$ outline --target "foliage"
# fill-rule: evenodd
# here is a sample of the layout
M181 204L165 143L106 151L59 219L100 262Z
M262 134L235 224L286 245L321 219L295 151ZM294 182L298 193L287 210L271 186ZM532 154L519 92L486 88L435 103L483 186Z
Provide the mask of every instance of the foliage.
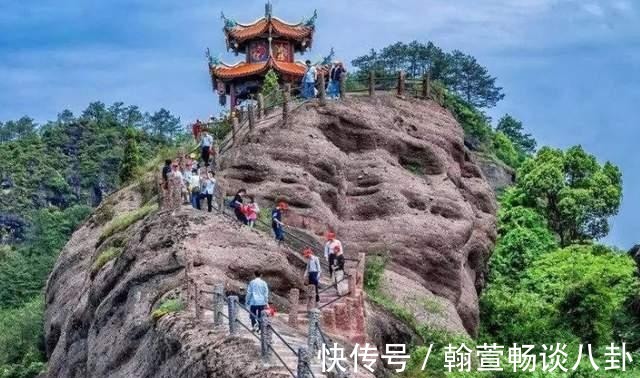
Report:
M43 317L44 305L41 296L36 296L19 307L11 309L0 310L0 378L28 378L33 377L40 373L44 368L45 357L44 352L44 330Z
M25 301L39 294L46 281L47 276L53 266L59 250L63 247L67 240L78 224L84 220L91 210L85 206L74 206L63 211L52 209L44 209L36 212L32 215L33 221L33 227L28 236L26 241L21 245L10 249L0 256L0 301L0 308L5 307L19 306Z
M497 158L509 166L513 168L518 168L525 159L526 157L524 153L517 148L514 144L506 135L501 132L497 132L493 134L493 144L492 148Z
M378 288L384 272L384 269L386 265L388 260L386 257L378 256L371 256L366 259L365 269L364 276L364 283L365 289L368 293L372 293L376 292Z
M439 81L459 95L468 103L477 108L486 108L495 106L498 102L504 98L501 87L496 86L496 78L491 76L486 68L479 64L475 58L456 50L450 53L445 52L430 41L426 44L414 41L408 44L398 42L384 48L379 52L373 49L366 55L355 58L351 64L359 70L355 74L358 81L364 82L370 71L374 71L376 77L386 77L395 74L401 70L406 72L408 78L413 79L424 76L428 72L433 80Z
M98 245L105 241L108 238L115 234L126 230L130 226L148 215L159 208L157 203L151 203L140 208L121 215L115 218L108 223L103 230L98 241Z
M529 134L524 132L523 124L508 114L505 114L499 121L496 127L496 131L501 132L512 141L519 150L527 154L531 154L535 152L536 146L537 144L534 138Z
M120 167L119 177L121 183L125 183L134 178L137 170L142 160L137 140L139 137L138 132L132 128L128 128L125 133L125 142L124 155Z
M522 205L533 208L545 216L551 229L558 235L562 246L566 246L574 242L578 242L604 237L609 231L608 218L618 212L622 194L622 180L620 170L609 162L599 165L594 156L587 153L578 145L565 151L544 147L533 158L526 161L519 170L516 188L522 195Z
M261 94L263 95L265 103L265 110L281 104L283 100L283 96L280 88L279 79L278 75L274 69L270 69L265 76L265 78L261 90Z
M92 266L92 273L96 273L102 269L108 262L117 258L122 254L123 250L122 248L110 246L100 253L100 254Z
M151 316L154 321L158 320L162 317L170 313L179 312L185 309L185 305L180 298L175 299L168 299L164 301L152 312Z

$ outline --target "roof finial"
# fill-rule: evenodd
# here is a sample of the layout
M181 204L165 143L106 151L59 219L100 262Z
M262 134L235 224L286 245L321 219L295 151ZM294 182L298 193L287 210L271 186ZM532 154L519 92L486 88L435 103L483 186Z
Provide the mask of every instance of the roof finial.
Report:
M225 24L225 28L227 28L227 29L235 27L237 24L237 22L231 19L229 19L225 16L223 12L221 10L221 17Z
M317 9L315 9L313 14L311 18L303 21L304 25L310 27L315 27L315 23L317 19L318 16Z
M272 16L272 4L270 0L268 0L266 4L265 5L265 18L270 19Z

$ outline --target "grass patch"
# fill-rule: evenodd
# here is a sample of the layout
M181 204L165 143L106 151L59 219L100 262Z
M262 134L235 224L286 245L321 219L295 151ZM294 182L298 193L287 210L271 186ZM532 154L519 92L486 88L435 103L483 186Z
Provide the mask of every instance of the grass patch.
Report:
M400 320L405 324L417 332L418 325L414 314L407 309L399 305L391 299L380 293L376 292L372 293L368 293L368 299L374 303L380 306Z
M440 315L444 314L444 309L442 305L442 304L435 300L431 299L423 299L422 302L423 307L427 312L435 314Z
M108 262L117 258L122 254L123 250L122 248L114 247L109 247L104 250L98 257L92 266L92 273L95 274L101 270L104 265Z
M162 302L157 309L154 310L151 315L152 319L156 321L168 314L182 311L185 309L185 305L180 298L174 299L167 299Z
M388 261L388 257L384 256L374 256L366 258L364 277L364 281L365 291L369 294L376 294L380 284L384 271L386 265Z
M97 243L99 245L112 235L125 230L134 223L144 218L154 211L158 209L158 204L153 203L144 206L138 209L128 212L113 219L104 229Z
M115 215L115 212L113 206L110 202L105 202L95 211L93 219L95 224L99 225L103 225L112 220Z
M154 176L150 174L144 174L138 177L135 181L136 186L135 187L140 194L142 198L142 203L146 205L152 201L155 197L159 195L159 189L155 182Z
M400 164L402 167L410 172L415 175L422 176L423 174L423 170L421 166L419 164L411 162L405 162Z

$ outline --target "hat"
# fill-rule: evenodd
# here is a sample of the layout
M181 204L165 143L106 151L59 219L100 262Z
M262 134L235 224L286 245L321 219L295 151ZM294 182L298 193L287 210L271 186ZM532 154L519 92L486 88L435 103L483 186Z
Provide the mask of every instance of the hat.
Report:
M311 248L307 247L302 252L304 257L311 257L313 254L313 252Z
M328 231L326 235L327 240L330 240L335 239L336 235L335 232L331 231Z

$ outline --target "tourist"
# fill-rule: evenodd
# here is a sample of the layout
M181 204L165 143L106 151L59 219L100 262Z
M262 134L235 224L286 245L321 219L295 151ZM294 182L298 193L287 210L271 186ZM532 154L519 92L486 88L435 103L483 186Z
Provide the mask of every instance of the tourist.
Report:
M319 302L319 285L321 270L321 266L320 261L317 256L316 257L310 247L304 248L303 255L307 262L304 277L308 279L308 284L315 286L316 298L316 302Z
M246 194L246 189L240 189L236 194L233 199L230 205L234 210L237 219L241 222L246 225L248 224L247 219L243 211L244 207L243 202L243 198Z
M340 82L342 75L346 73L343 65L341 61L336 61L330 72L329 90L328 90L330 98L339 98L340 94Z
M324 255L326 260L328 261L330 277L333 277L333 268L335 261L336 255L334 254L336 245L342 249L342 243L336 239L336 235L333 231L328 231L326 238L327 240L324 247Z
M251 325L254 332L259 330L258 321L262 311L265 309L268 303L269 291L267 283L261 278L262 274L259 270L254 272L255 277L248 285L245 303L249 306Z
M209 163L212 153L213 145L214 141L212 136L206 131L202 132L202 137L200 143L202 160L203 160L206 167L208 167L210 163Z
M284 224L282 221L282 214L288 207L288 205L282 201L277 204L276 208L272 212L272 228L274 232L276 241L280 242L284 242L284 229L283 231Z
M317 71L316 67L312 66L311 62L312 61L308 60L305 62L307 67L305 73L303 77L302 88L302 94L305 99L309 99L314 97L315 89L315 83L317 79Z
M198 175L197 170L194 172L192 171L190 183L191 199L192 208L200 210L201 208L200 202L201 188L200 176Z
M214 196L216 182L215 177L215 173L212 171L204 174L201 185L202 189L202 196L206 197L207 202L207 206L208 212L212 212L212 208L213 194Z
M253 228L257 219L260 210L253 196L248 196L249 202L245 207L244 205L243 211L247 220L247 225L248 223L249 227Z
M168 176L169 195L170 207L179 207L181 203L182 190L184 186L184 183L182 175L179 169L179 165L178 161L174 161L171 168L171 172Z
M195 123L192 126L192 132L195 139L195 140L199 142L202 131L202 124L200 120L198 118Z

